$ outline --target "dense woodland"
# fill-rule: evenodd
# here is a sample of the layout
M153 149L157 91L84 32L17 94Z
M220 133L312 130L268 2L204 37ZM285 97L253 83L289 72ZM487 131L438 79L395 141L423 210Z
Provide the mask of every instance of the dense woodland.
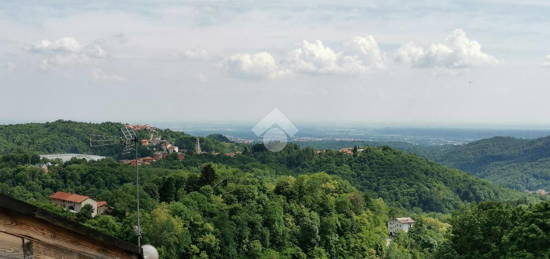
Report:
M164 258L482 258L549 258L550 203L539 196L511 190L456 170L445 167L420 157L387 147L368 147L351 155L289 145L280 153L269 152L260 144L244 146L231 143L221 135L203 138L212 151L243 150L242 154L235 157L210 154L188 154L182 162L174 155L148 166L140 166L142 185L139 190L141 197L144 241L157 247ZM51 161L47 174L36 165L44 162L34 152L23 152L15 147L27 144L30 151L45 152L40 146L56 142L57 135L75 131L84 133L47 152L80 152L79 143L85 143L85 134L90 128L112 127L108 134L118 134L120 124L87 124L59 121L53 127L43 124L28 124L31 129L5 127L0 133L4 137L0 159L0 192L34 204L124 240L135 242L136 203L135 168L112 159L90 162L75 159L66 163ZM113 209L110 213L92 218L89 211L72 214L52 205L47 197L55 191L66 191L90 196L98 200L106 200ZM409 233L402 233L389 242L386 224L389 218L411 216L418 222ZM194 137L181 133L167 131L162 134L177 143ZM35 134L52 139L32 142L25 134ZM88 153L101 153L107 150L87 149Z
M208 164L202 167L188 170L179 170L144 167L141 171L144 184L141 190L141 195L144 241L155 245L165 258L187 257L208 258L287 258L382 257L386 254L385 239L387 235L385 225L389 215L389 209L382 199L371 199L340 178L323 173L295 176L277 176L263 177L224 166ZM6 161L0 171L0 189L11 196L34 203L122 239L135 242L136 234L132 231L136 216L135 201L134 168L109 160L89 163L75 160L64 164L55 164L47 174L32 166ZM114 208L110 214L92 218L78 214L71 214L50 204L46 196L58 190L80 193L107 201Z
M333 141L299 142L301 146L323 149L337 149L354 146L388 146L408 153L412 153L450 167L459 169L503 186L522 191L534 191L542 189L550 192L550 137L534 139L521 139L509 137L494 137L460 145L427 146L398 142L347 141Z
M274 174L296 175L314 172L325 172L332 175L336 175L354 184L354 186L371 197L382 198L387 202L395 206L415 211L450 212L458 208L466 202L477 202L487 200L504 200L529 199L527 195L504 188L454 169L450 169L412 154L408 154L388 147L370 147L361 152L357 152L353 155L349 155L335 151L318 152L310 148L300 148L295 145L288 145L283 151L275 153L269 152L259 143L248 148L242 155L234 158L221 156L209 155L192 156L184 161L168 160L158 162L157 166L176 169L184 168L188 165L198 165L209 162L213 162L226 165L250 172L261 169Z
M486 139L459 146L452 146L438 152L433 152L426 155L428 158L451 167L466 171L480 177L513 189L524 191L525 190L534 191L540 189L544 189L550 192L550 137L534 139L520 139L508 137L497 137Z

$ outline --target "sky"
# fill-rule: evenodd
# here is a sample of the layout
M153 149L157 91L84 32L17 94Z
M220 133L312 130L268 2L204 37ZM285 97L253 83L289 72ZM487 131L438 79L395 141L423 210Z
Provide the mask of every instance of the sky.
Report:
M354 123L385 125L450 126L455 125L515 125L550 126L550 2L542 0L463 0L378 1L364 0L285 0L275 1L233 0L154 0L85 1L75 0L2 0L0 4L0 122L49 121L53 120L149 122L230 122L259 121L276 107L293 122Z

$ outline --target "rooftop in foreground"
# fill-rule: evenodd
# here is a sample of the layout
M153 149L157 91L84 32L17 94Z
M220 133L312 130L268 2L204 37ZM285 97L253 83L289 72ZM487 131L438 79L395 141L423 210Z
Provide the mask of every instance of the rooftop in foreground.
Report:
M136 259L141 258L140 250L137 246L110 236L27 203L2 194L0 194L0 258L6 258L3 253L8 250L10 258L25 258L29 254L37 258L61 258L61 256L67 256L71 258L129 258Z

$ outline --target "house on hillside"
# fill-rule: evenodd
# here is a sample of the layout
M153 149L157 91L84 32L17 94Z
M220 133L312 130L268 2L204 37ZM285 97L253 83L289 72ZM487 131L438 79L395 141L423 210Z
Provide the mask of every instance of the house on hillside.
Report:
M144 146L149 146L149 140L147 139L142 139L141 141L141 145Z
M235 152L224 153L224 156L233 157L234 157L241 154L241 152L237 151Z
M166 147L168 153L177 153L179 152L179 148L178 147L171 144L168 144Z
M126 125L126 127L132 129L136 131L145 130L155 130L156 128L150 125L144 124L146 125L141 125L137 124L139 125Z
M96 201L87 196L64 192L57 192L49 196L50 200L55 204L64 208L72 212L77 213L86 205L90 205L93 209L92 213L92 217L104 213L108 207L106 201Z
M415 221L412 218L408 217L403 217L401 218L395 218L389 221L388 224L388 231L390 236L394 236L395 235L400 231L407 233L414 225Z
M338 151L341 153L343 153L349 155L353 155L353 148L343 148Z
M49 172L49 168L52 164L51 162L47 162L45 163L41 163L33 165L35 166L35 167L40 169L43 173L47 173Z
M156 161L155 160L153 157L146 157L138 159L140 160L140 164L145 165L149 165Z
M109 207L106 201L98 201L96 202L97 206L97 215L100 215L106 213L109 209Z
M153 157L156 161L161 160L167 158L168 154L168 153L162 151L158 151L153 153Z

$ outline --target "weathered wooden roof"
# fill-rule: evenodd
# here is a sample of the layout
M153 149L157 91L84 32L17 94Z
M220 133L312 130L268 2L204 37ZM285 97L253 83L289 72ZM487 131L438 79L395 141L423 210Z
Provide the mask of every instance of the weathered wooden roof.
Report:
M8 212L34 218L35 219L61 228L73 233L78 234L89 240L93 240L97 242L116 247L126 252L140 256L140 249L136 246L127 242L102 233L98 231L85 226L57 215L53 213L35 206L0 193L0 209Z

